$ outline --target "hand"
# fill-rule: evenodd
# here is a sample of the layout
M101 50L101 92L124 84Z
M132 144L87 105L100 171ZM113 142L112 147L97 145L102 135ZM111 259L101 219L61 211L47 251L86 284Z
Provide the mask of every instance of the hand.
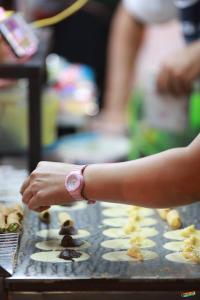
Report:
M68 202L74 201L73 200L65 188L64 184L67 173L68 175L71 171L80 169L82 167L75 165L62 163L50 162L40 162L36 168L26 180L23 184L21 188L22 200L31 210L41 211L46 209L52 205L61 204L65 204Z
M175 96L181 96L189 94L192 88L193 81L199 76L200 72L200 41L191 44L180 50L168 59L162 67L158 75L157 82L157 88L160 93L167 94L171 94Z

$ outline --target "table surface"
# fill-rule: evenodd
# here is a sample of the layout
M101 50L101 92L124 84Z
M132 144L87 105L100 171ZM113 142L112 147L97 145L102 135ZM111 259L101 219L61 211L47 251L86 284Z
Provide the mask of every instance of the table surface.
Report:
M148 249L156 252L160 256L156 259L142 262L109 262L101 258L104 253L112 251L104 248L100 245L103 240L109 239L102 235L102 231L108 227L102 224L102 206L98 203L94 205L90 205L83 209L72 210L71 208L64 208L62 209L68 211L75 221L78 228L83 228L89 231L91 235L87 240L91 243L91 247L85 251L90 255L90 259L84 262L56 263L51 263L35 262L29 258L32 253L40 251L35 248L35 243L44 240L35 235L38 230L45 229L48 225L41 223L36 214L32 212L28 212L25 217L24 230L21 240L18 261L16 270L13 276L6 279L6 284L9 289L18 290L30 289L31 290L54 290L53 282L57 282L56 288L69 289L69 281L70 283L70 289L94 289L96 288L105 290L116 289L122 290L137 289L142 290L146 288L162 290L171 290L180 288L194 288L200 285L200 269L199 265L195 265L175 263L166 260L165 255L171 252L164 249L163 244L170 240L163 237L163 233L169 230L168 226L162 221L155 211L154 217L158 219L158 224L155 226L159 232L158 236L151 238L157 243L154 248ZM187 207L180 208L184 227L193 223L198 227L200 219L199 208L200 210L200 204L195 204ZM52 212L52 220L49 228L58 228L57 215L58 211Z
M3 76L3 78L7 77L7 73L8 72L12 70L17 70L17 74L13 74L13 75L12 78L18 78L20 73L20 72L24 72L26 70L32 70L36 68L40 69L44 68L45 59L48 51L49 51L51 40L51 31L47 30L40 30L38 33L39 42L39 46L38 50L31 58L26 61L20 62L8 62L0 63L0 76ZM8 76L11 76L12 74L9 74Z

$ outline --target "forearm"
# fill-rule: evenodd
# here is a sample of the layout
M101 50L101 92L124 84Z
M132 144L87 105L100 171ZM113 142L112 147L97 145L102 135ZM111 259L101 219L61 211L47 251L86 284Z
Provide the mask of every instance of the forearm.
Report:
M109 47L108 52L108 69L106 79L105 104L105 110L123 112L125 107L126 106L130 88L130 83L134 66L134 63L143 38L144 26L136 21L133 17L129 15L127 11L121 6L120 6L114 18L111 30Z
M84 195L89 199L119 202L148 207L171 207L181 205L188 204L196 200L200 199L200 177L199 173L200 164L191 161L190 152L190 148L180 148L166 151L162 153L145 158L129 162L113 164L97 165L92 165L85 169L85 175L86 183L84 191Z

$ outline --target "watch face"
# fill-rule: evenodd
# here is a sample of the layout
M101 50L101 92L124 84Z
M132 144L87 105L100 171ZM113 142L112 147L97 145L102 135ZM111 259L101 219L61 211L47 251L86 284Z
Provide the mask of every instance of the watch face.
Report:
M80 180L79 176L75 175L71 175L70 177L69 175L67 182L66 181L66 186L68 191L77 191L75 190L79 189L80 185Z

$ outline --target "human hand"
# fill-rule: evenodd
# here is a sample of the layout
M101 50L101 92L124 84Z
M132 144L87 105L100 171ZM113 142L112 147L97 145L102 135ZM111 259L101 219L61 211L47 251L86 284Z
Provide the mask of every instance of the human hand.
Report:
M160 93L167 94L171 94L175 96L181 96L189 94L192 88L193 81L199 76L200 72L200 41L192 43L188 46L186 46L175 53L170 57L166 61L159 71L157 79L157 88Z
M37 211L42 211L48 208L52 205L65 204L68 202L74 201L73 200L67 191L64 184L65 180L67 174L74 170L77 170L81 168L81 166L70 164L61 163L53 162L40 162L36 168L27 179L26 179L21 188L22 200L30 209Z

